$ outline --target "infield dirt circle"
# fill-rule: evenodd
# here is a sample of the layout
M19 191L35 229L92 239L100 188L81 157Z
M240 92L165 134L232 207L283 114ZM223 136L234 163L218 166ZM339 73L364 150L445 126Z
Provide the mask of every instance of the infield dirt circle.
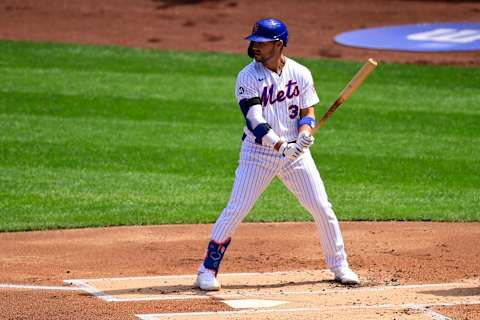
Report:
M327 319L480 319L480 223L380 222L341 222L351 266L363 280L362 286L350 288L334 283L324 263L318 236L312 223L244 224L237 230L222 268L223 291L206 294L193 288L194 273L202 259L210 231L211 225L192 225L108 228L8 233L0 233L0 319ZM338 33L357 28L408 23L450 21L477 21L480 14L480 3L473 1L306 1L302 2L254 1L181 1L87 0L65 1L4 0L0 5L0 39L12 39L94 44L109 44L135 47L244 53L247 44L240 39L248 33L253 22L259 17L276 16L285 19L290 29L289 54L296 56L323 57L364 61L373 55L381 61L480 66L480 52L425 54L371 51L344 47L334 44L332 39Z

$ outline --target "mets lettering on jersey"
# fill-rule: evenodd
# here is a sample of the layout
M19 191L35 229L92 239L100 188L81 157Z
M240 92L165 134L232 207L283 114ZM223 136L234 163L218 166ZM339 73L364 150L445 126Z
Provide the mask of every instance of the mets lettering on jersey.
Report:
M318 103L319 101L314 85L312 75L308 69L291 59L287 58L281 74L279 75L268 69L260 62L253 61L248 65L238 74L236 86L236 96L238 102L244 99L259 98L263 107L263 116L273 129L279 136L287 141L291 141L296 140L298 133L297 123L301 109L310 107ZM245 135L252 141L256 140L251 131L246 127L244 129Z
M287 99L291 99L295 96L298 96L300 93L299 88L296 81L292 80L289 80L286 86L286 91L280 90L275 93L275 85L273 84L269 87L265 86L262 92L261 99L262 105L265 106L269 103L273 105L274 103L278 102L282 102ZM292 91L292 87L294 88Z

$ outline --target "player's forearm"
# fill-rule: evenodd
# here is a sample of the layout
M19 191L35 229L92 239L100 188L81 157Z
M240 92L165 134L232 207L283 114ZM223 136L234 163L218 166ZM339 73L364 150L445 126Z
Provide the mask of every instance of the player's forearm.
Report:
M262 144L267 146L274 147L280 140L280 138L274 130L270 126L266 120L263 116L263 111L261 105L257 104L250 107L246 115L246 120L250 123L251 129L256 138L261 141Z
M303 109L301 109L300 114L300 120L306 118L316 119L315 118L315 110L314 106L311 106L311 107ZM301 124L298 128L298 132L300 132L304 131L309 134L311 134L313 128L312 128L311 124Z
M304 131L308 133L309 134L311 134L312 130L312 126L311 128L309 125L303 124L305 125L301 125L298 130L300 132Z
M315 127L314 109L313 106L308 108L302 109L301 113L301 117L298 122L298 132L297 143L304 149L308 149L314 142L314 138L312 135L313 128Z

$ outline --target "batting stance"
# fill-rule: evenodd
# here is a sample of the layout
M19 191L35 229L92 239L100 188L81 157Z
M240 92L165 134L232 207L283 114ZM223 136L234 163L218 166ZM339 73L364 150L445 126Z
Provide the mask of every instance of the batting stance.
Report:
M310 70L284 55L283 52L288 42L288 29L282 21L273 18L260 20L255 23L252 34L245 39L250 41L248 55L255 59L238 74L236 85L236 97L246 122L240 156L232 193L228 204L214 225L205 260L199 268L196 284L202 290L220 290L220 284L216 278L224 254L230 243L232 233L249 212L260 195L270 183L274 177L278 177L297 198L313 217L320 236L326 262L335 275L335 279L344 284L359 284L358 276L349 268L338 221L326 194L323 183L309 150L314 141L311 131L315 124L314 105L319 102Z

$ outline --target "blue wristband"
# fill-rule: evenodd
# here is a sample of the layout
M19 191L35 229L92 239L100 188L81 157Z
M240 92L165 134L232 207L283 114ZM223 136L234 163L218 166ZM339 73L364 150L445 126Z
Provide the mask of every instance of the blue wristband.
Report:
M299 128L303 125L307 125L313 128L315 127L316 123L315 119L312 117L306 116L308 117L301 118L298 122L298 128Z

